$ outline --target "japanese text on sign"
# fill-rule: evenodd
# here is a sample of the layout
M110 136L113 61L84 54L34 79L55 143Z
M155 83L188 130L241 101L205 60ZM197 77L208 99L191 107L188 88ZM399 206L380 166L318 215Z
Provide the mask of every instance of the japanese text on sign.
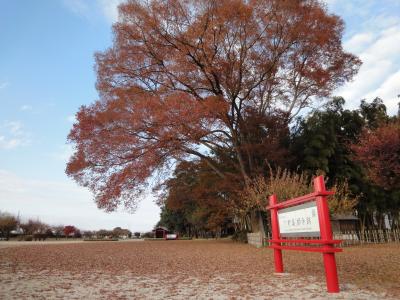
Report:
M278 218L280 235L283 237L294 237L298 236L305 237L320 237L320 231L318 215L317 209L315 201L291 207L284 209L278 211Z

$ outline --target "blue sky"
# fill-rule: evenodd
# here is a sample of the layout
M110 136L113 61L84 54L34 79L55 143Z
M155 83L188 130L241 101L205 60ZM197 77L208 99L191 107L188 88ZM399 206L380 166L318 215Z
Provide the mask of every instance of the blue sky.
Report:
M137 212L132 215L125 212L106 214L97 209L88 191L79 187L64 174L65 164L71 151L65 142L76 112L81 105L90 103L97 99L93 53L106 49L112 42L111 25L117 18L116 7L120 0L0 0L0 209L14 213L20 212L24 218L33 217L52 224L72 224L85 229L112 228L116 226L127 227L132 230L149 230L158 221L159 211L150 196L143 200ZM336 91L335 95L344 95L349 108L358 107L360 99L365 98L369 101L378 96L383 98L391 114L396 114L400 91L400 0L368 1L327 0L327 4L330 11L343 17L346 24L344 43L346 49L360 56L364 63L355 80Z

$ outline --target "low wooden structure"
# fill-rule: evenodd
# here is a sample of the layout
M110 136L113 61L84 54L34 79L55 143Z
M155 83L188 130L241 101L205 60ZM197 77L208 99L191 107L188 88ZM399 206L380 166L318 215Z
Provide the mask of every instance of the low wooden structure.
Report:
M165 238L166 236L169 232L168 228L162 226L158 226L160 227L156 227L153 231L154 235L154 238Z
M359 231L360 229L360 224L359 220L356 216L350 215L334 215L331 217L332 231L335 233L344 233L350 231Z

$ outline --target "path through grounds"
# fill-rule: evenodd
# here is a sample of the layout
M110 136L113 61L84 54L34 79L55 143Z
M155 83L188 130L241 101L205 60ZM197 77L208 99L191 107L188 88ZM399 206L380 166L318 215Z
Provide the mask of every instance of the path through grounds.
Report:
M400 244L380 245L346 248L344 252L337 255L339 274L342 292L335 295L326 293L321 253L284 252L284 262L287 275L279 276L273 274L273 264L272 251L266 248L256 249L249 245L223 241L203 241L82 242L64 243L51 242L31 244L15 247L19 243L0 242L0 299L188 299L391 299L396 299L396 295L400 295L400 280L398 274L400 266Z

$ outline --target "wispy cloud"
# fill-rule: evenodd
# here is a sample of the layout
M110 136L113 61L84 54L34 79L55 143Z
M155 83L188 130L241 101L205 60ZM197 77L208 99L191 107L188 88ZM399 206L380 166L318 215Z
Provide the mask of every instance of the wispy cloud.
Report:
M0 149L5 149L7 150L17 148L17 147L29 145L30 141L29 136L23 129L23 124L19 121L4 121L0 126Z
M365 49L374 39L374 35L373 32L362 32L364 33L359 33L354 35L348 40L344 43L344 48L350 50L350 51L358 53Z
M74 123L76 120L75 115L70 115L67 117L67 121L71 123Z
M60 146L58 152L51 153L51 157L56 160L62 161L66 163L73 154L74 153L74 149L72 146L72 145L67 144L69 145L64 145Z
M399 71L391 75L376 89L366 95L366 99L371 99L378 96L384 100L386 105L389 112L393 114L400 109L399 105L400 101L400 69Z
M110 23L114 23L114 22L118 21L118 5L124 1L122 0L97 0L103 14Z
M393 114L397 113L397 103L400 99L396 98L400 91L399 80L400 64L400 17L396 13L400 8L400 2L392 1L385 1L385 5L378 1L372 0L357 0L353 1L341 0L333 0L327 1L331 12L333 12L343 17L346 23L346 38L344 42L344 46L345 50L358 55L363 62L359 72L352 82L348 83L336 91L335 94L343 96L346 100L349 107L352 108L358 107L361 99L365 99L369 101L376 97L381 97L388 109L389 114Z
M89 2L84 0L64 0L63 2L66 7L73 13L81 17L88 18L89 18L91 10Z
M20 108L21 111L30 111L34 108L30 105L22 105Z
M83 18L90 19L99 15L107 21L107 22L112 23L116 22L118 19L118 5L125 0L96 0L92 1L82 0L64 0L63 2L66 7L73 13L78 16Z
M363 62L358 75L355 77L354 81L349 83L336 92L349 101L352 107L358 106L360 99L367 98L381 97L385 102L388 107L389 113L393 114L397 112L397 106L392 104L394 100L400 92L399 80L395 85L393 78L398 78L397 74L400 69L400 19L398 25L383 29L377 32L370 32L357 34L348 40L345 44L347 50L357 54Z
M4 82L0 83L0 89L3 89L7 87L8 85L9 87L9 82Z

